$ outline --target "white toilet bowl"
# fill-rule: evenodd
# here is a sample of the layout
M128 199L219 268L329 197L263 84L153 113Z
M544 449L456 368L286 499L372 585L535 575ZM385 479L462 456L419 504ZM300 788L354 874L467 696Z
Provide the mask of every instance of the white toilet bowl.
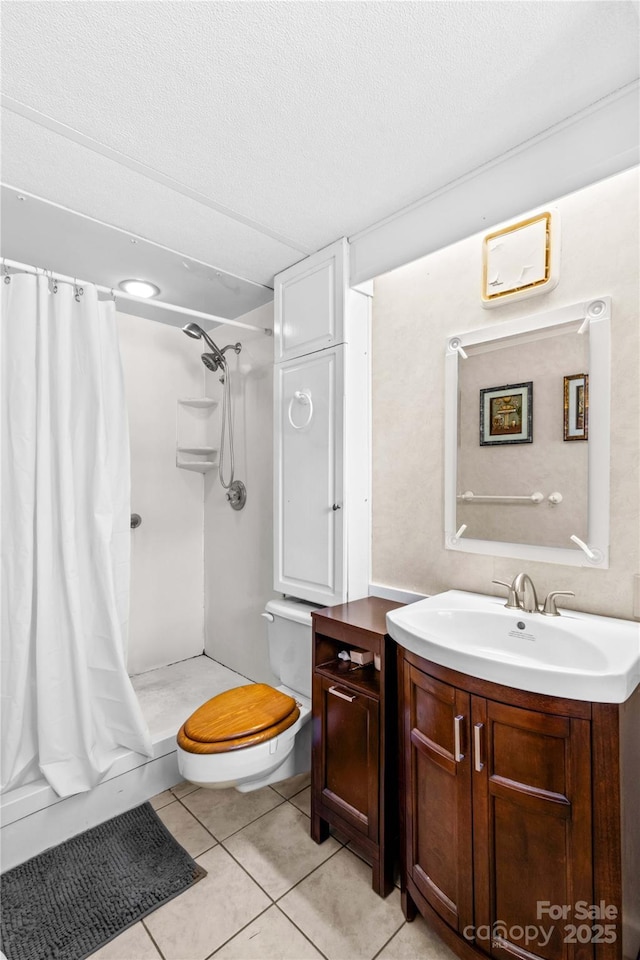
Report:
M179 770L184 779L198 786L212 789L234 787L241 792L248 792L309 770L311 760L311 611L316 608L301 601L281 600L268 602L265 613L272 671L283 681L290 681L273 688L263 685L250 685L219 695L206 703L187 720L178 734L177 755ZM291 708L284 701L289 724L284 730L276 723L270 728L270 720L263 720L256 728L261 741L244 747L241 740L254 733L250 705L241 732L232 732L235 720L225 708L227 695L241 693L251 701L254 689L264 691L267 697L282 702L277 693L292 697ZM217 715L223 716L226 732L221 736L206 731L218 726ZM299 715L292 720L297 707Z
M184 779L198 786L212 789L234 787L241 792L248 792L308 770L310 766L311 701L279 685L278 690L296 697L300 710L300 716L294 724L282 733L264 742L238 750L210 755L191 753L177 746L178 767Z

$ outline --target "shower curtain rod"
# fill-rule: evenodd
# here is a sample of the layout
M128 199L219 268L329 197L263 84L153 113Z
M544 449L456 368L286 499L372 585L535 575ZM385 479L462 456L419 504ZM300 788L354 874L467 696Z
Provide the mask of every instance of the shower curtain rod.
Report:
M132 301L138 303L147 304L184 315L212 321L219 324L229 325L244 329L261 332L268 336L272 336L272 330L235 320L225 318L184 307L149 298L138 297L118 290L117 295L114 288L108 287L65 275L52 271L8 259L2 258L1 262L4 266L24 272L41 275L67 283L78 285L93 285L100 292L109 294L115 299Z

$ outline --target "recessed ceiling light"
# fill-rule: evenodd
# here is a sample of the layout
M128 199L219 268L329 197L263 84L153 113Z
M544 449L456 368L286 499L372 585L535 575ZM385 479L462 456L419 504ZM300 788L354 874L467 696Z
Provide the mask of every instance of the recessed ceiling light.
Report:
M136 279L127 279L119 282L119 287L126 292L134 296L145 298L155 297L161 292L159 287L147 281Z

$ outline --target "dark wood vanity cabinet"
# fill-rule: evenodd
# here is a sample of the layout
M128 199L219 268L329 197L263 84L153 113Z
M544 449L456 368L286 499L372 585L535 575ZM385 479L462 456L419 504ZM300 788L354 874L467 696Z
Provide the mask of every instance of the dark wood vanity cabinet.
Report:
M386 633L386 612L402 604L372 597L313 612L313 685L312 710L313 718L311 835L318 844L326 839L331 825L348 837L372 863L374 891L385 897L391 890L397 851L398 809L397 771L397 694L395 646ZM341 659L338 654L352 652L375 656L379 666L373 661L361 666L351 660Z
M461 958L479 956L583 960L636 959L640 938L640 799L640 690L624 705L593 704L526 693L466 676L429 663L399 648L402 732L403 908L409 920L418 908ZM622 844L622 820L626 816L625 840ZM636 804L635 818L629 807L629 801Z

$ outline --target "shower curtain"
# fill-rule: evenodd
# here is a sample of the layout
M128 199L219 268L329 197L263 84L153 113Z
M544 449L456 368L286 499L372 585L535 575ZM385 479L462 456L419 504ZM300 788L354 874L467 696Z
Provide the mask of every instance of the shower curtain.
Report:
M95 286L53 285L44 275L17 274L2 283L1 365L2 437L2 638L2 790L15 788L43 775L60 797L92 789L103 778L123 747L152 757L150 737L126 670L126 635L128 612L130 518L128 428L113 301L99 302Z

